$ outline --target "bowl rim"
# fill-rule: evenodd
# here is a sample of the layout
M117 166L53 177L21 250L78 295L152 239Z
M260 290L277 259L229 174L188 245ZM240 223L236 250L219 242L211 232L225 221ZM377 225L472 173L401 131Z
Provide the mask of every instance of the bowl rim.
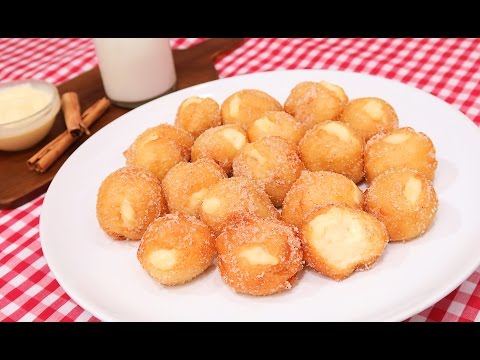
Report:
M40 85L48 89L47 93L50 95L50 99L48 103L43 107L39 110L32 114L14 121L3 124L0 124L0 128L14 128L24 123L28 123L33 120L39 117L41 114L46 112L52 108L59 97L58 90L54 85L49 82L43 80L31 79L22 79L20 80L16 80L3 83L0 83L0 92L1 92L10 87L19 86L25 84L32 84L35 88L35 84Z

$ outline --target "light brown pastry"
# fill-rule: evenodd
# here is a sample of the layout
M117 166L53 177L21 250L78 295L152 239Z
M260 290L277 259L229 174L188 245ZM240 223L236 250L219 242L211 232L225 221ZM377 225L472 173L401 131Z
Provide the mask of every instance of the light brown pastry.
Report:
M388 235L384 225L374 217L364 211L343 206L331 205L324 207L318 208L308 215L301 229L304 255L308 265L322 274L337 280L341 280L351 275L356 270L366 270L372 267L383 252L388 240Z
M103 181L98 192L96 206L96 214L100 227L112 238L118 240L139 240L151 222L157 217L162 215L166 212L167 208L163 195L160 181L148 171L138 167L127 166L116 171L107 176Z
M428 136L409 127L397 129L387 134L379 134L370 139L365 149L365 170L367 182L371 182L375 177L388 170L396 170L406 168L414 169L426 176L428 180L433 180L437 164L435 148L432 142Z
M305 129L301 122L295 119L294 117L283 111L267 111L259 118L254 121L248 128L247 133L249 141L253 142L265 137L272 136L278 136L297 144L298 144L305 134Z
M326 120L338 120L348 100L347 96L342 88L338 86L324 81L319 82L302 82L293 88L284 105L285 111L293 116L303 124L306 129L311 129L316 125Z
M178 163L184 161L189 161L190 157L190 148L192 147L194 139L192 135L184 130L167 124L164 124L148 129L138 136L134 142L124 153L127 165L138 166L146 169L161 180L172 167Z
M211 98L202 98L194 96L183 101L177 111L175 122L176 126L185 130L192 134L196 138L207 129L221 125L222 121L219 106L217 102Z
M318 171L322 170L335 172L344 175L356 183L360 182L363 178L364 174L364 161L363 157L364 145L363 138L351 129L347 124L337 121L326 121L317 125L306 133L299 146L300 155L307 169L313 171Z
M252 143L247 144L236 157L233 162L233 176L243 176L257 181L258 184L264 188L273 204L277 207L281 206L286 194L305 168L298 155L296 145L280 137L266 137Z
M226 228L216 239L216 244L218 251L218 267L221 275L225 282L237 292L247 294L259 296L269 295L290 289L297 278L297 274L303 267L301 243L297 233L292 227L274 219L265 219L254 217L245 217L240 221Z
M162 185L167 203L170 212L182 212L188 215L199 217L199 210L204 197L209 187L217 183L222 179L226 178L226 174L220 166L211 159L200 159L192 163L181 162L171 168L162 181Z
M143 236L137 252L137 257L140 263L150 276L160 283L169 286L182 284L187 282L201 274L213 263L216 253L214 236L208 226L196 218L180 213L175 214L169 214L159 218L152 222Z
M363 203L363 193L350 179L340 174L324 171L315 172L303 171L299 179L295 182L286 196L283 204L282 219L286 222L300 228L304 219L311 211L317 207L324 206L331 204L345 205L353 208L362 209Z
M233 178L222 179L216 184L210 187L204 197L200 210L200 218L218 234L230 221L234 221L238 216L249 215L254 215L265 218L278 218L278 212L270 201L268 195L252 180L242 177L231 177Z
M350 127L360 135L367 141L376 134L383 132L390 132L398 127L398 118L396 113L392 106L383 99L371 97L352 99L345 107L340 120L350 125Z
M240 127L236 125L224 125L209 129L208 129L197 138L192 148L191 157L192 161L197 161L198 159L207 158L216 161L228 175L232 173L232 164L233 160L248 141L245 131Z
M283 110L281 104L270 95L260 90L246 89L234 93L223 102L221 108L221 113L223 124L234 124L240 126L246 131L251 124L251 123L263 115L266 111L278 111Z
M436 214L438 205L438 199L431 181L421 174L414 170L408 169L396 170L388 171L374 178L370 187L366 190L365 197L365 210L372 214L385 224L391 241L402 241L412 239L426 232L432 223Z

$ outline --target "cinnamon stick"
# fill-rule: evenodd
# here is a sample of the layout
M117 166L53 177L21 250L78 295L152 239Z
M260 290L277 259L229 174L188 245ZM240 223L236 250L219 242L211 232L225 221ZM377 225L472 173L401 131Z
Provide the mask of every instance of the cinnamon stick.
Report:
M82 120L79 101L77 93L73 92L67 92L62 95L62 108L64 115L65 122L67 129L72 136L77 137L81 135L83 130L88 136L90 133L88 129L85 125Z
M86 131L81 128L80 131L80 136L75 137L71 135L68 129L56 137L56 138L46 145L27 161L27 167L32 170L43 173ZM110 101L104 97L95 103L82 113L81 119L86 129L90 128L101 115L107 110L110 105Z

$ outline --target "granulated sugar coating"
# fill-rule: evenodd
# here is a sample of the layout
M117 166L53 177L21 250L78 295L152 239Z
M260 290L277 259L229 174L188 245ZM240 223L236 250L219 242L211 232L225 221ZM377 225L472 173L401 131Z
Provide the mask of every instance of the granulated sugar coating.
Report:
M365 194L365 209L384 223L388 231L391 241L400 241L412 239L424 233L432 223L437 211L438 201L432 182L415 170L407 169L397 170L388 171L375 178Z
M409 127L403 127L395 130L387 134L379 134L371 138L368 142L365 149L365 169L367 182L370 182L377 176L386 171L407 168L414 169L421 173L429 180L433 180L437 164L435 148L432 142L428 136Z
M294 117L283 111L267 111L259 118L254 121L249 127L247 131L248 138L251 143L262 138L270 136L278 136L297 144L298 144L305 134L305 129L301 122L295 119Z
M309 171L303 171L299 179L295 182L286 196L283 204L282 219L286 222L300 228L304 219L314 208L324 206L331 204L345 205L353 208L362 209L363 205L363 194L353 181L340 174L324 171L313 172Z
M398 118L396 113L392 106L383 99L372 97L368 97L366 98L360 98L352 100L346 105L340 120L348 124L349 124L351 128L359 134L367 141L376 134L383 132L390 132L398 127Z
M384 225L373 216L361 210L349 208L345 206L331 205L325 207L317 208L307 216L301 230L305 259L308 265L317 271L336 280L343 280L357 270L366 270L372 267L383 252L388 242L388 235Z
M178 109L176 116L175 123L176 126L185 130L192 134L195 138L197 137L206 130L213 127L221 125L222 121L219 106L217 102L211 98L202 98L194 96L183 101Z
M177 164L167 173L162 182L163 189L168 206L170 212L183 212L188 215L199 217L199 210L204 197L209 187L215 184L222 179L226 178L225 173L221 167L211 159L200 159L195 162L191 163L182 162Z
M351 129L347 124L337 121L326 121L317 125L306 133L299 145L300 156L308 170L315 171L325 170L335 172L344 175L356 183L360 182L363 178L364 174L364 163L363 159L364 143L363 138Z
M178 163L184 161L189 161L190 157L190 150L194 140L193 136L184 130L165 124L148 129L138 136L134 142L124 153L127 165L139 166L148 170L161 180L172 167Z
M311 129L317 124L326 120L335 120L339 119L348 100L348 98L342 88L338 86L324 82L302 82L293 88L284 105L285 111L294 117L302 123L306 129Z
M249 214L264 218L279 218L278 213L270 201L268 196L255 181L242 177L233 177L221 180L216 184L209 188L203 200L200 210L200 218L217 233L231 221L235 221L238 216L247 215Z
M189 281L202 273L212 264L216 254L214 236L208 226L194 217L180 213L176 214L169 214L159 218L152 222L143 236L137 252L137 257L144 269L156 280L165 285L178 285Z
M265 137L253 143L247 144L233 161L233 172L234 176L243 176L257 181L265 190L273 204L277 207L281 206L286 194L305 168L297 153L298 149L296 145L280 137Z
M160 181L154 176L146 170L136 167L127 166L116 171L109 175L102 183L99 189L97 198L96 209L97 218L100 226L111 238L118 240L139 240L149 225L155 218L164 214L167 210L166 204L163 196Z
M303 268L301 242L295 229L275 219L265 219L249 216L245 216L233 224L227 226L217 238L216 243L218 251L218 267L224 281L237 292L258 296L274 294L291 288L297 277L297 273Z
M246 89L237 92L228 97L223 103L221 107L221 113L223 124L235 124L247 130L251 123L263 115L266 111L279 111L283 110L281 104L270 95L260 90Z
M234 158L248 141L245 130L237 125L225 125L212 128L207 130L196 139L192 149L192 162L202 158L207 158L216 161L224 170L230 176L232 169L232 163Z

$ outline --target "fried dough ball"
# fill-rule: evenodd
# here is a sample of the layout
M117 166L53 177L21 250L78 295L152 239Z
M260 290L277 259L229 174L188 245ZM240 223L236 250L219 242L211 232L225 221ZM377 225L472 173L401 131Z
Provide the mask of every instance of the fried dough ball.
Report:
M268 195L252 180L242 177L233 177L220 180L218 183L210 187L204 197L200 210L200 218L217 233L221 231L224 226L230 221L234 221L236 217L249 214L264 218L278 218L278 212L270 201Z
M437 164L434 145L428 136L409 127L394 130L388 134L379 134L370 139L365 149L365 169L367 182L371 182L375 177L388 170L393 170L405 168L410 168L416 170L421 173L430 180L433 180Z
M265 137L255 142L245 145L237 157L233 160L233 172L234 176L243 176L257 181L260 186L264 188L273 204L277 207L281 206L286 194L305 168L298 155L296 145L280 137Z
M163 285L171 286L186 283L204 272L212 263L216 255L215 239L209 227L194 217L179 213L177 214L169 214L152 222L143 236L137 252L137 257L140 263L150 276Z
M280 103L267 93L259 90L246 89L236 92L227 98L223 103L221 107L221 115L223 120L223 124L235 124L240 126L247 130L251 123L263 115L266 111L279 111L283 109Z
M398 118L395 111L391 105L382 99L373 97L369 97L365 98L360 98L352 100L346 105L340 120L349 124L351 128L363 137L367 141L376 134L382 132L390 132L398 127Z
M282 219L286 222L300 228L306 215L308 215L314 208L331 204L344 205L354 208L362 209L363 203L363 193L351 180L341 174L325 171L312 172L308 171L303 171L301 175L288 192L283 203Z
M263 114L263 116L255 120L248 128L247 133L249 141L252 142L268 136L278 136L297 144L298 144L305 134L305 129L301 123L292 116L283 111L268 111Z
M296 232L292 227L274 219L263 219L255 217L246 217L239 222L227 227L216 239L216 244L218 252L218 267L221 275L225 282L237 292L251 295L264 296L290 289L297 278L296 274L303 268L301 242Z
M338 281L346 278L356 270L366 270L372 267L376 261L381 255L388 241L388 235L384 225L374 217L364 211L343 206L330 205L325 207L318 208L308 215L301 229L304 248L304 254L308 265L320 273Z
M202 98L194 96L183 101L178 109L176 116L175 125L189 132L196 138L207 129L221 125L222 121L219 106L217 102L211 98Z
M104 179L98 191L96 207L96 214L100 227L112 238L118 240L139 240L142 236L150 223L157 217L162 215L166 212L167 208L163 195L160 181L148 171L138 167L127 166L113 172Z
M292 89L290 94L287 99L284 106L286 112L293 116L303 124L307 130L312 128L317 124L326 120L335 120L339 119L345 106L349 99L342 88L336 85L323 81L319 82L304 82L300 83Z
M232 172L232 163L234 158L248 141L244 130L240 127L236 125L224 125L209 129L208 129L197 138L192 148L191 156L192 162L202 158L208 158L214 160L221 166L228 175Z
M177 128L171 125L163 124L148 129L138 136L134 142L124 153L127 165L133 165L145 168L161 180L172 167L180 162L189 161L190 157L190 148L192 147L194 139L192 135L183 129Z
M208 188L227 176L221 167L211 159L200 159L193 163L182 162L177 164L167 173L162 182L162 185L168 206L170 212L183 212L188 215L199 217L199 209Z
M356 183L360 182L363 178L364 174L364 164L363 155L364 143L363 139L346 124L338 121L326 121L317 125L313 128L309 130L301 141L299 147L300 155L307 169L313 171L325 170L335 172L344 175Z
M438 201L436 193L432 184L425 176L412 169L403 169L385 172L374 179L370 187L366 190L365 197L365 210L372 214L385 224L391 241L402 241L412 239L422 234L429 228L432 223L436 213L438 205Z

